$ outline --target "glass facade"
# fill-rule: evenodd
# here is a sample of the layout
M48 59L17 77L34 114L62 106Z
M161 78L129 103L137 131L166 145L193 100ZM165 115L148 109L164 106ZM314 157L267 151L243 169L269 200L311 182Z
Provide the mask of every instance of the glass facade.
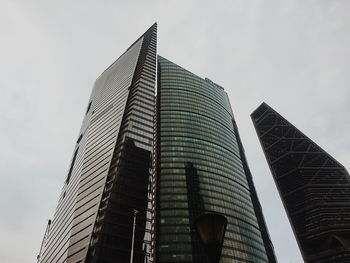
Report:
M251 116L268 163L288 216L305 262L311 263L350 262L350 179L347 169L300 131L267 104L263 103L253 112Z
M138 226L135 232L135 239L134 262L143 263L147 252L144 245L150 228L147 222L148 188L149 188L153 138L153 113L155 105L156 60L156 37L157 27L155 23L145 34L135 41L133 45L102 73L95 83L75 148L71 164L54 217L46 234L39 260L43 263L112 262L129 262L131 245L133 214L134 209L140 210L137 218Z
M157 167L156 171L157 183L157 214L156 229L157 233L156 248L157 262L208 262L206 256L194 230L194 220L200 215L207 212L215 212L223 215L227 218L228 223L222 251L221 262L269 262L267 257L264 243L252 200L250 185L247 179L242 162L241 153L235 129L233 116L227 94L224 89L208 79L202 79L158 55L157 131Z

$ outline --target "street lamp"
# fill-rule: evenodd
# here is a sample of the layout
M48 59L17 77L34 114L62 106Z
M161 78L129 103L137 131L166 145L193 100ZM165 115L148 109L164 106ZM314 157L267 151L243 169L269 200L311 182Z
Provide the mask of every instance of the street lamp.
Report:
M199 238L202 243L210 261L210 263L219 263L225 234L227 223L227 219L222 215L215 213L206 213L201 215L195 220L194 225Z
M130 263L133 263L134 246L134 244L135 231L136 225L136 216L139 212L138 210L134 209L133 223L133 227L132 238L131 248Z

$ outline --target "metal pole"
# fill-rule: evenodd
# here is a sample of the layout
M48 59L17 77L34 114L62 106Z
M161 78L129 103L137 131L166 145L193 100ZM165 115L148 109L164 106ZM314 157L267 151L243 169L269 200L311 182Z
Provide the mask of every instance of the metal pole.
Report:
M133 227L132 239L131 248L130 263L133 263L134 245L134 238L135 234L136 222L136 216L139 212L138 210L134 209Z

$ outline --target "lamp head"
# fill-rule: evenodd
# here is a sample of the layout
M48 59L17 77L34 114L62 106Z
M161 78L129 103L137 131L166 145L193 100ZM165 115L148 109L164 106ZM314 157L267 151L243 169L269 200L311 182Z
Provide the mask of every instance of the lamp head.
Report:
M215 213L206 213L201 215L196 219L194 224L195 228L200 240L204 246L205 249L211 262L218 263L220 259L222 247L226 229L227 223L227 219L222 215Z

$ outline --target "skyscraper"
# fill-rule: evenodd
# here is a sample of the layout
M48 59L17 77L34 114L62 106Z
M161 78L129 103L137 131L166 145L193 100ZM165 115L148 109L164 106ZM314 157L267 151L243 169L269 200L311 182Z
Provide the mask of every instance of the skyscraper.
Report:
M143 242L144 238L147 234L146 225L147 195L150 180L151 156L153 136L153 121L156 66L156 23L122 55L96 80L74 151L72 160L52 223L50 227L39 262L110 262L117 259L121 262L128 262L130 255L130 246L132 231L133 209L139 210L138 219L138 227L135 234L135 262L143 262L144 255Z
M73 155L70 167L54 217L46 235L39 262L129 262L132 253L135 263L148 262L209 262L207 257L194 229L194 222L201 215L212 212L225 216L228 222L222 253L222 262L276 262L274 254L246 160L227 94L223 88L208 79L203 79L161 57L156 57L156 23L143 35L96 80ZM136 218L134 250L131 254L134 208L138 211ZM158 76L157 93L155 98L156 76Z
M350 262L350 193L349 174L343 166L264 102L251 115L254 125L273 176L300 248L305 262L325 263L330 262Z
M194 230L194 221L201 214L212 212L224 215L228 221L221 259L221 262L275 262L273 250L268 237L260 208L250 176L248 167L245 160L243 148L241 144L228 97L223 88L208 79L203 79L167 60L158 56L157 132L157 163L156 176L158 188L157 200L156 229L156 254L158 262L208 262L206 256Z

